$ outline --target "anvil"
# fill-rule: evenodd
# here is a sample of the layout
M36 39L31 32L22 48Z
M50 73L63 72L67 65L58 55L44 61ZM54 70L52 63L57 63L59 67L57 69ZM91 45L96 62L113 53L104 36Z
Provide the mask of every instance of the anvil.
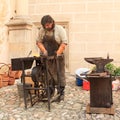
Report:
M105 59L101 57L94 57L92 58L84 58L86 62L87 61L89 63L97 65L96 66L96 73L106 72L105 71L105 65L113 61L113 59L108 59L110 58Z

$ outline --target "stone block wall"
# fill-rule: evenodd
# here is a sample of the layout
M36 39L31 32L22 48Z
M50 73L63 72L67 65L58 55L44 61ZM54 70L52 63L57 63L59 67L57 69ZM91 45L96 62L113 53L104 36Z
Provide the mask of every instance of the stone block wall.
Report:
M0 0L0 62L4 63L2 62L7 63L8 61L8 53L9 55L8 50L8 45L9 47L8 40L8 30L6 26L4 25L8 22L10 15L10 5L9 7L10 0Z
M49 15L53 16L56 21L67 21L69 24L69 70L70 72L74 72L77 68L82 67L90 67L92 66L84 61L84 57L102 57L106 58L108 52L111 58L115 59L113 61L119 65L120 61L120 1L116 0L65 0L29 0L29 14L31 17L33 21L40 21L41 17L46 14L51 14Z
M36 22L40 22L42 16L48 14L49 14L54 18L56 22L64 22L68 24L68 29L69 53L69 70L72 74L77 68L84 67L93 67L88 63L84 62L84 57L96 57L100 56L105 58L107 56L107 52L111 56L109 57L114 59L114 63L118 65L120 65L120 15L120 1L118 0L65 0L25 0L26 6L24 5L23 9L28 8L28 16L30 17L32 22L34 23ZM17 11L20 15L24 15L22 11L27 11L27 10L23 10L21 11L20 9L22 7L22 2L19 2L19 0L0 0L0 49L1 49L0 53L0 57L2 61L7 62L7 60L8 54L12 54L8 51L9 46L8 33L7 28L5 25L9 20L11 16L11 11L13 12L17 7L21 6ZM10 7L10 2L18 2L17 6L13 6L14 8ZM32 39L34 40L34 38L32 35ZM34 45L31 46L34 47Z

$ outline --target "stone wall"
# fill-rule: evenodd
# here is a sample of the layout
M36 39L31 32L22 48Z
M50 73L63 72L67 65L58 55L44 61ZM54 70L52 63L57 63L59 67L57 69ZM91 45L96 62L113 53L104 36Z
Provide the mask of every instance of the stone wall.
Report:
M10 1L8 0L0 0L0 62L4 62L7 63L8 61L8 31L6 26L5 25L8 21L10 17L10 6L9 5Z
M26 15L27 14L31 19L33 23L40 22L41 17L46 14L50 14L56 21L57 22L64 22L68 24L69 50L69 71L73 73L77 68L82 67L92 67L92 66L84 61L84 57L99 57L97 56L106 57L108 52L110 56L110 58L114 58L114 63L118 65L120 65L120 32L120 1L118 0L64 0L22 0L22 1L18 0L0 0L0 54L0 62L6 62L8 61L8 57L11 53L8 52L8 47L9 49L8 43L9 43L7 27L5 25L11 17L11 10L13 18L15 14L15 10L17 11L16 14L22 15ZM34 36L32 35L32 40L34 40ZM31 33L34 34L34 30ZM12 2L12 5L9 3ZM24 2L25 5L23 5L23 2ZM21 7L23 8L21 11ZM34 47L34 45L31 46Z
M120 62L120 1L118 0L29 0L29 15L33 21L37 21L39 22L42 16L46 14L48 14L52 15L55 20L58 21L67 21L69 24L69 71L73 73L77 68L82 67L90 67L92 66L84 61L84 57L96 57L100 56L105 58L107 56L107 52L111 56L109 57L114 59L114 61L118 66Z

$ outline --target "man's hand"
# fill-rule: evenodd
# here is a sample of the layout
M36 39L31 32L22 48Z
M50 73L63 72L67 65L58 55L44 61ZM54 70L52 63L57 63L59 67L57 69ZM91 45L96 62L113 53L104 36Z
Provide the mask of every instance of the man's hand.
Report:
M63 52L65 50L66 44L62 43L57 51L57 56L60 56Z
M43 52L43 56L47 56L46 57L48 56L48 52L46 50Z
M44 46L41 42L38 42L36 43L38 47L42 52L44 56L48 56L48 53Z

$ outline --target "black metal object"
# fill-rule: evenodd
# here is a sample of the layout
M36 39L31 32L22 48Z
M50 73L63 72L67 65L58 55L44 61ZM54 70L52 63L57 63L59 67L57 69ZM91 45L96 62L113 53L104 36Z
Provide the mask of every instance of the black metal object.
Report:
M60 68L59 64L60 58L59 55L56 59L57 69L57 78L59 83L58 84L58 91L60 91L60 75L59 68L60 70L59 66Z
M105 59L101 57L96 57L94 58L84 58L86 61L92 64L95 64L96 66L96 71L97 73L104 72L105 72L105 65L113 61L113 59L108 59L110 58Z
M34 83L34 86L38 88L40 87L44 87L45 85L49 85L49 88L50 92L49 90L50 94L50 98L51 97L53 96L55 92L55 88L54 79L51 73L51 72L48 67L48 59L44 60L41 58L41 61L36 61L36 66L33 67L31 73L31 77ZM45 98L45 95L47 98L48 94L47 90L43 90L45 91L42 91L41 96ZM45 80L46 78L47 75L47 81ZM48 76L49 73L49 78ZM47 68L49 69L46 69Z
M11 59L12 69L13 70L23 70L23 67L24 67L24 70L29 69L32 67L33 63L33 61L38 59L40 58L34 57L26 57L22 58L15 58ZM24 62L24 66L23 66L23 62Z
M48 78L48 72L50 72L48 66L48 57L25 57L23 58L15 58L11 59L12 66L12 70L22 70L23 74L22 72L22 76L21 78L23 83L24 95L24 100L25 108L27 108L27 104L26 93L28 90L33 90L35 91L35 95L34 98L37 97L39 101L40 99L41 101L46 97L42 94L46 95L47 100L48 104L48 109L50 112L50 105L51 93L51 89L50 91L51 86L50 83L53 83L49 81ZM39 85L32 87L26 87L25 82L25 77L32 77L30 74L29 76L25 74L25 70L28 69L30 69L32 67L34 59L36 61L36 65L37 67L41 67L42 65L43 69L43 70L41 74L44 76L40 79L44 79L40 81L45 81L41 83L38 83ZM31 105L34 105L36 101L33 100L32 98L33 98L31 94L30 95L31 101ZM53 59L56 59L54 56ZM42 92L40 91L41 89L42 91Z

